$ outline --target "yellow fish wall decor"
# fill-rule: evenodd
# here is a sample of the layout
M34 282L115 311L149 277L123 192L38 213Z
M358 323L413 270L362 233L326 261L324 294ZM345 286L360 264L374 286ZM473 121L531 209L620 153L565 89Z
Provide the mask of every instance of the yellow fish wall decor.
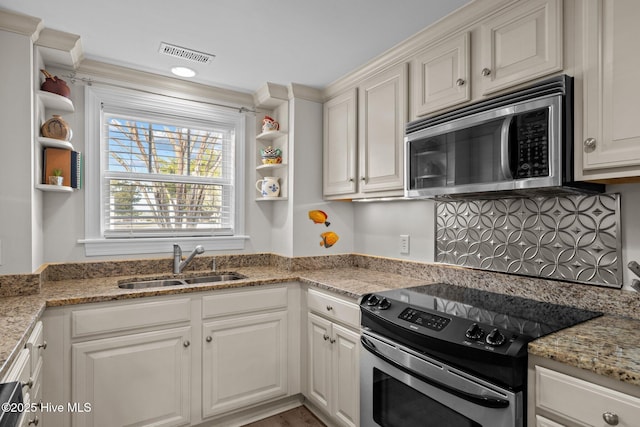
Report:
M335 244L339 239L339 236L334 232L331 231L323 233L320 235L321 239L320 246L324 246L325 248L329 248Z
M328 217L328 216L324 211L320 210L310 210L308 213L308 217L316 224L324 224L328 227L331 223L327 221Z

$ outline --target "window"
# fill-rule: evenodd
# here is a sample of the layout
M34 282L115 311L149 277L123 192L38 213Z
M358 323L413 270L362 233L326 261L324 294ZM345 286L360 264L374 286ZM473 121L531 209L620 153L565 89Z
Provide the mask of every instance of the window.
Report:
M86 208L87 237L84 241L87 255L166 252L172 247L167 243L162 251L158 245L164 241L200 243L206 240L205 249L242 249L240 206L242 202L242 168L241 164L244 133L244 115L232 109L129 90L88 87L86 96L88 125L87 140L96 144L86 143Z

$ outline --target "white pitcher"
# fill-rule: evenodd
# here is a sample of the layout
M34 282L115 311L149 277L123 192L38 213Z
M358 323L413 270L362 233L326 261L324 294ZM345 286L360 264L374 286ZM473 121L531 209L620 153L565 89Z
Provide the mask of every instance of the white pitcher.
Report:
M280 192L280 186L278 182L278 177L264 177L264 178L256 182L256 189L260 192L262 197L278 197Z

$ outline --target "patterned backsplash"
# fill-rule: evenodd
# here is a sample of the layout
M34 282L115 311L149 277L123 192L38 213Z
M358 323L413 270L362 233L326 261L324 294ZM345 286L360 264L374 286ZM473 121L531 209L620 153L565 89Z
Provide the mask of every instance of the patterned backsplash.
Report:
M577 282L618 288L622 286L622 272L620 218L620 194L602 194L512 199L440 201L435 202L436 216L436 244L435 257L437 262L481 269Z

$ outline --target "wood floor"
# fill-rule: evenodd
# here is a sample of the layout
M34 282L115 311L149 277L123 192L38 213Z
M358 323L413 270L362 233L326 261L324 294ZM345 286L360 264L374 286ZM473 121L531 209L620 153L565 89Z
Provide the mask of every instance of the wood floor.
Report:
M323 423L316 418L310 411L303 406L298 407L293 409L276 415L244 426L245 427L327 427Z

